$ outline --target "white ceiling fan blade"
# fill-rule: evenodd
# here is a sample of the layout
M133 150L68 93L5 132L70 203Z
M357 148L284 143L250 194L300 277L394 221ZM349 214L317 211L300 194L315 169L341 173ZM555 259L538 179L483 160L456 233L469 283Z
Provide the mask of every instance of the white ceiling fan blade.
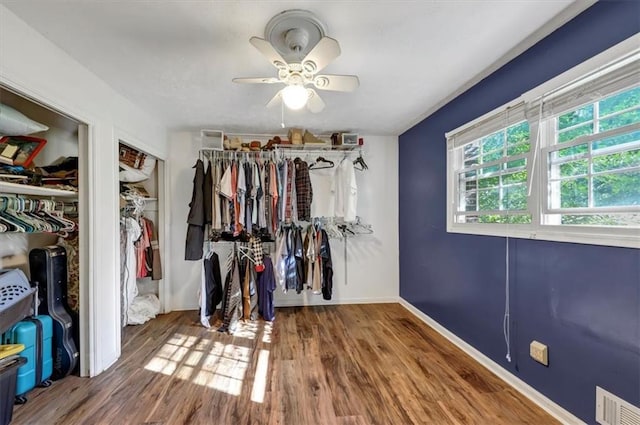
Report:
M269 108L275 106L281 102L282 94L282 90L279 90L274 96L267 104L266 107Z
M359 80L357 76L351 75L319 75L314 78L313 83L315 87L322 90L341 91L349 92L354 90L359 87Z
M281 83L283 82L279 79L274 77L258 77L254 78L235 78L232 80L234 83L253 84L270 84Z
M325 67L332 61L339 56L341 52L339 44L335 39L325 36L319 41L301 62L304 71L311 74L315 74Z
M325 105L324 101L320 97L314 89L308 89L309 96L307 102L307 107L310 112L315 113L321 112L324 109Z
M249 42L260 51L268 60L271 64L280 70L286 70L288 67L286 62L273 46L266 40L254 36L250 38Z

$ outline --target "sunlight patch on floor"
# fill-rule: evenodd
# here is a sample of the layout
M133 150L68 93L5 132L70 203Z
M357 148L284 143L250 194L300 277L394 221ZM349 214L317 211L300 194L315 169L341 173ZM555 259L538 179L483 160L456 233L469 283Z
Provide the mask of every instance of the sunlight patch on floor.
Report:
M253 348L229 343L225 343L208 338L203 338L176 333L162 346L158 350L155 356L145 365L145 369L154 372L184 380L238 397L242 391L245 378L249 367L252 361ZM269 350L261 349L257 355L257 362L251 394L251 400L258 403L262 403L264 399L268 377L269 361ZM263 327L255 323L244 323L235 337L257 340L260 329L264 331L262 338L262 342L270 342L272 325L268 323Z
M263 403L265 394L267 378L268 367L269 361L269 351L267 350L261 349L259 355L255 373L253 386L251 396L251 401L258 403Z
M273 326L271 322L265 322L264 325L262 342L267 343L271 343L272 326Z

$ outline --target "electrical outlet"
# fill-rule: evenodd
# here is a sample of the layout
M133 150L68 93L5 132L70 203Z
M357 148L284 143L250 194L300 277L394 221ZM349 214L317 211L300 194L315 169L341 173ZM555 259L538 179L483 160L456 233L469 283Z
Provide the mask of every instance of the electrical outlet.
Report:
M530 345L530 356L535 360L543 365L548 366L548 347L540 342L533 340Z

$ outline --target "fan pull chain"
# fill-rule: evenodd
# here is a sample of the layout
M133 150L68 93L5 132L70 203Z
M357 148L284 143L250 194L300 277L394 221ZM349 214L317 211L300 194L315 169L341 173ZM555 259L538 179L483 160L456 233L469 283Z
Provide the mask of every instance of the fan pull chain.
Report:
M284 101L281 101L281 128L285 129L284 116Z

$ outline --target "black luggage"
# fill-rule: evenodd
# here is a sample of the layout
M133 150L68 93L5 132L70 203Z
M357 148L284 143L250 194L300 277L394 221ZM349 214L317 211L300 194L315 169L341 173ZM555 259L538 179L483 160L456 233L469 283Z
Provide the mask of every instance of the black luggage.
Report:
M66 376L76 369L79 353L73 338L73 324L70 309L67 304L67 267L66 252L64 248L59 246L50 246L43 248L32 249L29 255L29 261L32 284L38 284L40 303L38 310L39 314L49 315L53 320L53 356L54 362L52 379L57 380Z

